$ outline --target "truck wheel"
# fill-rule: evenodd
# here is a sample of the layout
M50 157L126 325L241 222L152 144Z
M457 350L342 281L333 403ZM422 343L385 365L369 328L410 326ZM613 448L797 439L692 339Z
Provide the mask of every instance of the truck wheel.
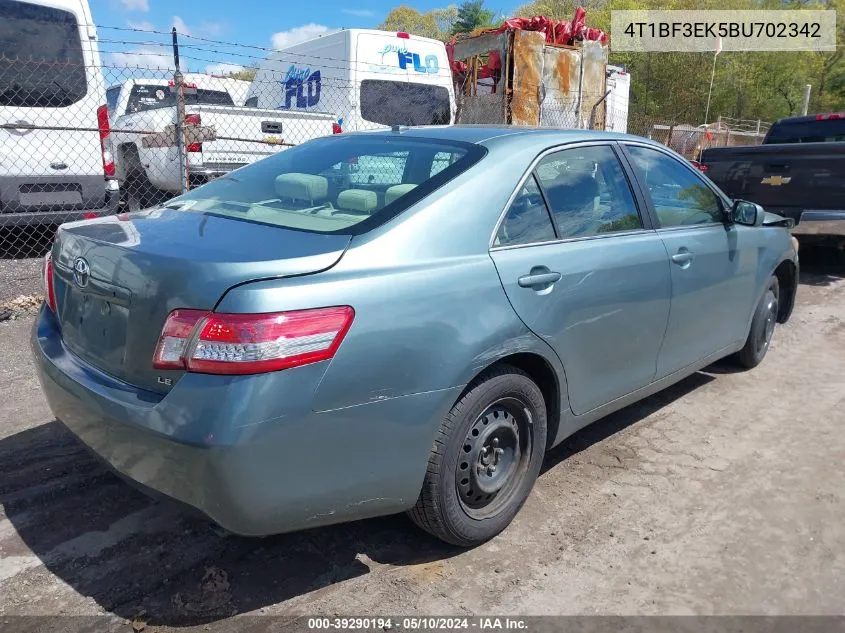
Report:
M444 418L437 432L420 496L409 516L420 527L448 543L464 547L474 546L489 540L508 526L527 498L540 471L546 445L547 416L543 394L527 374L512 366L503 366L485 373L464 394Z
M121 148L121 159L126 176L122 186L121 197L124 204L130 212L154 206L166 200L166 194L152 185L145 172L140 160L137 147L132 144Z
M739 364L748 369L754 368L761 363L767 352L776 326L779 306L779 283L777 277L773 275L770 279L767 289L757 307L752 322L748 337L744 346L736 356Z
M154 206L165 201L167 197L165 193L153 186L145 175L141 174L134 174L126 179L124 183L126 204L130 212L136 211Z

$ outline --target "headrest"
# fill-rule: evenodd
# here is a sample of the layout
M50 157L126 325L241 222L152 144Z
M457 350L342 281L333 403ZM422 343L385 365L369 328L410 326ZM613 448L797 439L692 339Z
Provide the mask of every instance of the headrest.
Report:
M415 188L418 185L412 184L400 184L388 188L385 193L385 206L390 204L399 198L403 196Z
M586 205L592 205L595 198L599 195L598 184L589 172L564 171L552 182L550 196L553 200L553 206L561 209L578 209Z
M364 213L372 213L378 206L378 197L375 191L356 189L350 189L342 192L338 195L337 206L341 209L354 211Z
M324 177L310 174L298 173L288 173L277 176L275 180L275 194L281 198L290 198L300 200L306 200L310 201L321 200L327 197L328 193L328 180Z

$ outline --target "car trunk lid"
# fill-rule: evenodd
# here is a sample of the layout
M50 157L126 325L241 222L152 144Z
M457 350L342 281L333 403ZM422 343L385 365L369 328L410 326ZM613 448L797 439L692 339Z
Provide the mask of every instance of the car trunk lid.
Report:
M104 372L139 387L165 393L182 372L153 370L152 363L155 346L168 313L177 308L212 310L228 288L244 282L268 278L310 274L330 268L340 259L350 239L347 235L309 233L172 208L160 208L139 213L66 224L59 229L53 251L57 312L64 342L70 351Z

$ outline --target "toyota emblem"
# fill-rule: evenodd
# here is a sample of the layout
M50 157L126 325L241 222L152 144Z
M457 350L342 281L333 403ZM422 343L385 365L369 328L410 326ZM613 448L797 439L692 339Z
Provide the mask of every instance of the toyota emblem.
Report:
M75 260L73 267L73 281L78 287L83 288L87 286L90 276L90 266L85 258L80 257Z

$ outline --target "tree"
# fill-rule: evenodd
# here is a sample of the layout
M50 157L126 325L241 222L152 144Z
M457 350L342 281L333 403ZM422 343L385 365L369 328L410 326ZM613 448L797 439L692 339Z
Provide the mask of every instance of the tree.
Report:
M458 19L459 11L457 5L451 5L443 9L435 9L431 12L441 36L439 39L448 39L451 35L453 31L454 25Z
M236 80L253 81L255 78L257 71L257 67L249 67L241 70L229 72L228 77Z
M420 36L432 38L437 38L440 33L436 19L432 12L424 14L413 8L406 5L400 5L389 12L384 21L378 28L382 30L391 31L401 31Z
M422 13L415 9L406 5L400 5L389 12L383 23L377 27L382 30L393 31L402 31L417 35L446 41L451 37L453 26L457 20L459 11L457 6L453 5L440 9L435 9L426 13Z
M493 20L495 16L495 12L483 8L484 0L465 0L463 4L457 9L457 19L454 23L452 29L452 34L461 33L470 33L480 28L489 27L493 27Z

